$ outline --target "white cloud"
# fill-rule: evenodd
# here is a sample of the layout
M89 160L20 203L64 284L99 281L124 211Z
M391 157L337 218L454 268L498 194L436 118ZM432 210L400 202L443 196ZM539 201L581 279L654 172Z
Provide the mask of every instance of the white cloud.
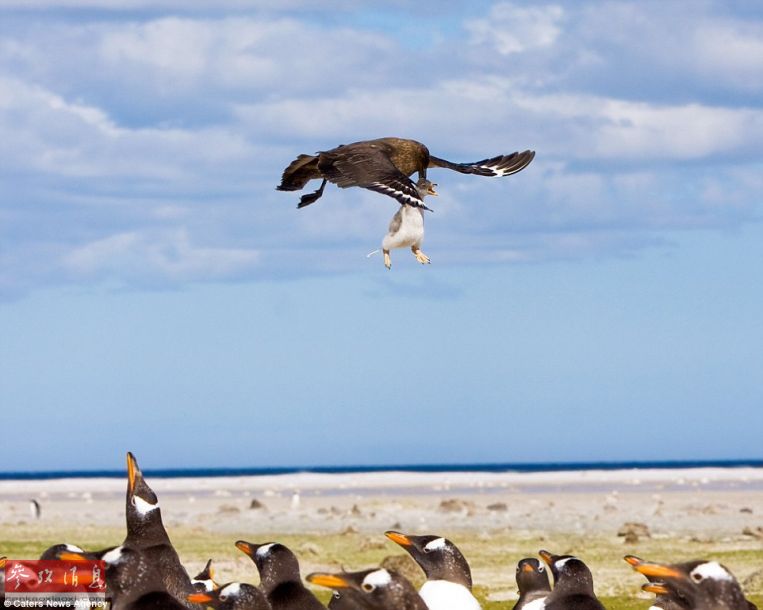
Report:
M77 247L63 257L62 267L76 278L120 279L129 278L138 284L142 283L141 278L153 280L159 279L171 282L192 281L202 277L209 281L238 276L257 266L261 255L257 250L205 247L195 245L184 228L163 231L127 232L109 236Z
M509 2L502 2L492 6L486 18L470 20L464 25L470 34L470 43L477 45L487 45L503 56L551 46L555 43L561 31L561 24L565 14L563 8L557 5L519 5Z
M381 22L351 28L293 14L288 18L256 11L203 11L201 2L175 12L169 1L160 9L126 14L37 19L13 14L13 25L0 26L0 238L8 246L0 263L0 290L9 293L51 283L113 281L139 285L345 271L379 263L365 261L364 254L378 246L396 206L382 196L357 189L328 188L323 200L305 210L294 210L299 194L274 192L282 170L295 155L365 138L394 135L420 139L438 156L461 162L532 147L539 153L530 168L508 179L486 179L433 170L441 195L427 219L427 246L436 261L528 261L627 254L660 242L661 230L735 227L762 216L763 110L757 101L733 94L758 88L760 21L731 18L711 2L690 14L673 3L603 3L575 5L499 3L456 27L440 27L438 43L425 36L410 46ZM676 30L673 17L684 12L685 26Z

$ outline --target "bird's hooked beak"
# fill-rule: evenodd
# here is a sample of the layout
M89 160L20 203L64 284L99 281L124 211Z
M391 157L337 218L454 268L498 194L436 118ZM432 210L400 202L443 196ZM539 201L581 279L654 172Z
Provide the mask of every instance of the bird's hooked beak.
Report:
M429 183L429 185L427 188L427 194L431 196L438 196L438 193L436 192L434 187L438 186L437 184L433 183Z

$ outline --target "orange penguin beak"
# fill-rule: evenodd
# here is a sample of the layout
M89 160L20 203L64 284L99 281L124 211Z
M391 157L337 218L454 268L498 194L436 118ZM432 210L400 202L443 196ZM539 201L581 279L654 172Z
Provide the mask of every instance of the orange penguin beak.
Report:
M634 569L645 576L650 577L666 579L677 579L682 578L682 573L668 566L655 563L645 562L641 562L633 566Z
M386 537L401 546L406 547L410 546L413 544L409 538L405 535L401 533L394 531L388 531L384 533Z
M333 589L349 588L351 585L348 581L336 575L323 573L315 573L307 576L306 579L313 584Z
M128 489L129 493L133 492L135 485L136 477L139 470L137 463L132 453L128 452L127 455L128 482Z
M540 550L539 555L548 566L551 567L553 563L553 554L545 550Z
M187 599L189 602L198 604L203 603L208 603L213 601L213 597L206 593L194 593L187 595Z

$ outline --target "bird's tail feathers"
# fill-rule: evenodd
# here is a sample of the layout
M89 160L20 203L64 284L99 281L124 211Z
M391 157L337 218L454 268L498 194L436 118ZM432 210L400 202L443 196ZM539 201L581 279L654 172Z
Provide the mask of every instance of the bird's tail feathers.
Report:
M318 157L313 155L300 154L284 171L281 180L281 184L276 187L277 190L286 191L300 190L312 179L322 177L318 168Z

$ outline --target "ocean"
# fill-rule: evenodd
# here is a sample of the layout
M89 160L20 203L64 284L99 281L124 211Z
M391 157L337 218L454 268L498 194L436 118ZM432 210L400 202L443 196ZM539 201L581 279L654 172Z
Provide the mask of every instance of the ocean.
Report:
M737 460L693 460L657 461L588 462L508 463L435 464L381 465L282 467L240 467L143 469L143 474L150 478L212 477L274 475L300 473L332 473L399 472L551 472L585 470L662 469L709 468L763 467L763 459L741 459ZM18 471L0 472L0 480L42 480L68 478L123 478L126 472L122 470L84 470Z

